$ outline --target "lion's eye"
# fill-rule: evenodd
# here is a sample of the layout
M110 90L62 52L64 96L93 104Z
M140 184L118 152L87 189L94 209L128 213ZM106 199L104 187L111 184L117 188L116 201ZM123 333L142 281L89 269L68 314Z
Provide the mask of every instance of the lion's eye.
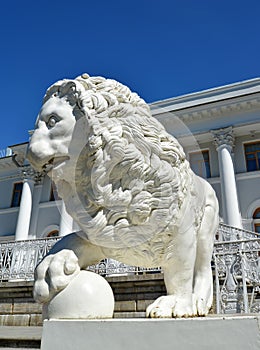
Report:
M56 125L57 121L57 119L55 117L51 116L48 120L46 124L48 128L52 128Z

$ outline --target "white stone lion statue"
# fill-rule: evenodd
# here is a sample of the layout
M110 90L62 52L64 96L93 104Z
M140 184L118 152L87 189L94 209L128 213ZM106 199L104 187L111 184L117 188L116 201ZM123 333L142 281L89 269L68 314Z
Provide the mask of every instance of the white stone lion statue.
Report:
M163 126L151 115L149 107L139 96L117 81L100 77L91 77L84 74L76 79L58 81L47 90L28 149L28 159L36 170L47 172L56 184L59 196L63 199L67 211L82 230L62 238L37 267L34 294L37 301L46 303L59 291L65 288L80 270L105 258L112 258L127 264L148 267L162 266L167 294L159 298L147 308L147 317L187 317L208 314L213 298L211 260L214 238L218 224L218 205L214 191L208 183L194 174L191 170L182 148L175 138L167 133Z

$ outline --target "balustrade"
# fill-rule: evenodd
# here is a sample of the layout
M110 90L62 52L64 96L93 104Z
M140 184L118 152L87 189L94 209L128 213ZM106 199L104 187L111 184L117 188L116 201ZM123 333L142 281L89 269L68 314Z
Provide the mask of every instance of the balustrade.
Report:
M215 287L216 313L260 313L260 235L256 233L222 224L220 224L214 247L213 258L213 270ZM0 281L10 281L24 280L28 281L33 280L35 267L39 261L43 258L60 237L43 239L9 242L0 243ZM126 265L112 259L105 259L98 264L89 267L88 269L104 276L161 272L160 267L146 268Z
M223 226L222 237L223 241L216 241L214 247L213 258L215 271L216 309L217 313L260 313L260 236L252 232Z

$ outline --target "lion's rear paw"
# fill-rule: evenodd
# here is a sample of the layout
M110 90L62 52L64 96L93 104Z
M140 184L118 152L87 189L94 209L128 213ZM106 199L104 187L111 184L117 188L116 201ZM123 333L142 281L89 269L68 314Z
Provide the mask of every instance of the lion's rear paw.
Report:
M212 302L207 301L204 299L198 297L196 302L197 312L198 316L206 316L208 314L211 307Z
M211 269L206 270L203 274L197 274L196 279L196 281L194 291L194 295L196 302L197 313L199 316L203 316L207 315L212 305L213 299L213 293L212 274Z
M172 295L164 296L158 298L153 304L149 305L146 311L146 317L157 318L185 317L192 317L197 314L196 310L196 306L192 296L188 297L187 296L183 297L179 297Z

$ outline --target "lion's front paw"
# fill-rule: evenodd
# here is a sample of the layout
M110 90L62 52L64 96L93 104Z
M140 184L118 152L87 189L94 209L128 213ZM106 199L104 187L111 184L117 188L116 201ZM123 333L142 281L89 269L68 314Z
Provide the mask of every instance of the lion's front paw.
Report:
M79 273L80 269L78 263L78 259L73 251L64 249L59 252L55 254L51 254L46 256L36 268L35 273L35 281L33 294L36 301L40 303L45 303L52 299L55 294L65 288L75 276Z
M149 305L146 311L146 316L153 318L162 318L183 317L192 317L197 314L194 299L193 301L193 296L183 296L183 297L172 295L163 296L154 301L151 305Z

